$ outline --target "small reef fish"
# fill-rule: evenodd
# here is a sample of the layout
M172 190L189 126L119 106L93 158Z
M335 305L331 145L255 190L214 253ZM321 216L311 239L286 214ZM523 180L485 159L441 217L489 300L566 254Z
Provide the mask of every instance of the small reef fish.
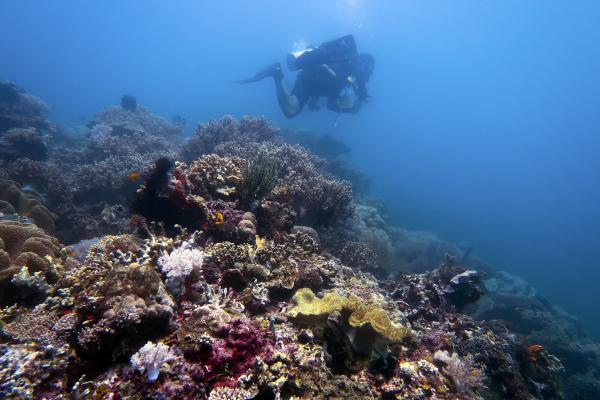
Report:
M224 215L220 212L215 212L212 216L213 220L216 225L219 225L223 223L224 221Z
M127 175L128 180L133 182L137 180L141 177L141 173L138 171L131 171L130 173L129 171L128 177Z

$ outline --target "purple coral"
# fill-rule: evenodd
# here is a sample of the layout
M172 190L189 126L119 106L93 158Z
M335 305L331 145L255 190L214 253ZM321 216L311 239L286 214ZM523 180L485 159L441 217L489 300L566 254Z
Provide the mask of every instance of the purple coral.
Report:
M271 356L273 349L273 340L271 332L254 324L251 320L244 318L236 318L227 323L220 326L215 333L217 339L210 344L210 350L204 354L202 361L206 366L208 378L219 378L221 384L234 383L236 378L248 371L259 357L265 360Z
M161 343L154 344L153 342L149 341L136 353L131 358L131 363L134 368L141 370L145 370L149 381L155 381L159 375L161 366L165 363L174 359L175 357L168 346Z

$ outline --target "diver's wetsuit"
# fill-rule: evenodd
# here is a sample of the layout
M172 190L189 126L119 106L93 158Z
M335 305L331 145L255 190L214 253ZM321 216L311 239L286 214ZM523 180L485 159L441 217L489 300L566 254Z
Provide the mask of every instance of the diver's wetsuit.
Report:
M348 113L356 113L367 98L366 84L374 67L374 59L369 55L364 54L358 55L356 51L356 46L352 35L348 35L341 38L324 43L319 46L303 51L297 58L292 52L288 57L288 64L292 70L300 70L291 93L289 93L283 83L283 75L280 64L276 63L264 69L251 78L238 82L243 83L256 82L268 77L273 77L276 85L278 102L285 116L292 118L302 111L305 104L312 104L315 108L317 99L321 97L328 97L327 108L333 111ZM345 94L346 90L353 92L351 96Z
M311 67L301 70L292 89L291 94L297 98L300 106L299 113L302 108L309 100L325 96L328 100L327 105L330 110L338 112L346 112L357 113L364 99L357 93L358 97L351 108L341 108L338 103L343 91L351 85L350 78L355 75L351 61L347 61L334 64L323 64ZM363 92L366 96L366 88L364 88L364 83L358 81L357 85L363 88Z

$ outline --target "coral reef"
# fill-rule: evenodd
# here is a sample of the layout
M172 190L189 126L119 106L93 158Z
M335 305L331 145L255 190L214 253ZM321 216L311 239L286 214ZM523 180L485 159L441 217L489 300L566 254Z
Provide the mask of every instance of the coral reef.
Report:
M165 157L175 159L179 151L181 127L153 114L141 104L131 111L115 105L95 115L92 120L76 139L61 135L60 130L49 123L42 123L42 108L30 108L29 115L19 107L0 103L0 115L4 110L18 116L25 115L6 132L0 131L0 140L3 144L0 153L0 177L18 182L23 187L32 187L45 201L46 206L59 217L56 226L58 236L66 243L73 243L83 238L95 237L101 234L122 232L127 229L128 205L134 195L137 186L150 171L157 160ZM8 90L7 98L22 97L23 93L4 83L3 89ZM61 137L61 143L54 140ZM35 114L35 121L30 116Z
M47 159L47 147L44 139L38 130L34 128L13 128L0 135L0 159L10 162L20 158L26 158L38 161Z
M97 114L78 140L65 147L55 140L46 141L46 157L31 157L16 145L0 166L0 203L3 214L15 214L16 221L0 220L0 394L9 399L372 399L597 399L600 392L597 377L600 370L600 346L584 335L576 323L516 277L494 271L466 249L445 242L433 235L394 228L382 202L353 194L351 184L330 173L344 170L333 163L349 150L328 136L295 141L311 147L322 159L299 145L286 143L276 128L261 118L223 119L200 125L184 147L179 140L181 125L164 120L128 97L120 104ZM38 130L42 139L49 126L40 107L14 85L0 82L0 136L12 129Z
M244 117L238 121L231 116L226 116L221 119L198 124L195 134L190 139L182 149L181 156L184 161L191 161L205 154L213 153L217 145L226 142L259 142L271 139L280 131L265 119L248 116Z
M53 126L44 115L49 109L48 105L38 97L27 92L12 82L6 81L0 81L0 134L14 128L24 128L49 129Z

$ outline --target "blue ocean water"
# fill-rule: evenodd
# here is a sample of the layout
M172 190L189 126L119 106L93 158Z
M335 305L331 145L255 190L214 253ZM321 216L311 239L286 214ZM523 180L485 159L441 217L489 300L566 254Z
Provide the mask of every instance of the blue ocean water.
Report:
M51 118L67 126L84 125L93 113L117 101L123 93L131 93L159 115L183 115L191 132L196 122L227 115L262 114L284 127L301 127L329 133L351 145L354 165L372 178L373 192L386 200L399 226L433 231L448 241L470 243L477 254L495 266L525 277L547 297L580 318L586 327L600 336L599 306L600 194L600 115L598 108L600 98L599 3L594 1L565 2L557 1L367 1L355 0L175 2L149 1L2 1L0 5L0 78L12 80L46 100L52 107ZM272 62L281 61L296 43L316 44L348 33L354 34L360 50L374 54L376 70L368 86L372 98L359 114L338 118L331 112L304 113L292 121L284 118L277 106L271 81L244 87L233 83ZM288 85L293 83L294 73L284 71Z

